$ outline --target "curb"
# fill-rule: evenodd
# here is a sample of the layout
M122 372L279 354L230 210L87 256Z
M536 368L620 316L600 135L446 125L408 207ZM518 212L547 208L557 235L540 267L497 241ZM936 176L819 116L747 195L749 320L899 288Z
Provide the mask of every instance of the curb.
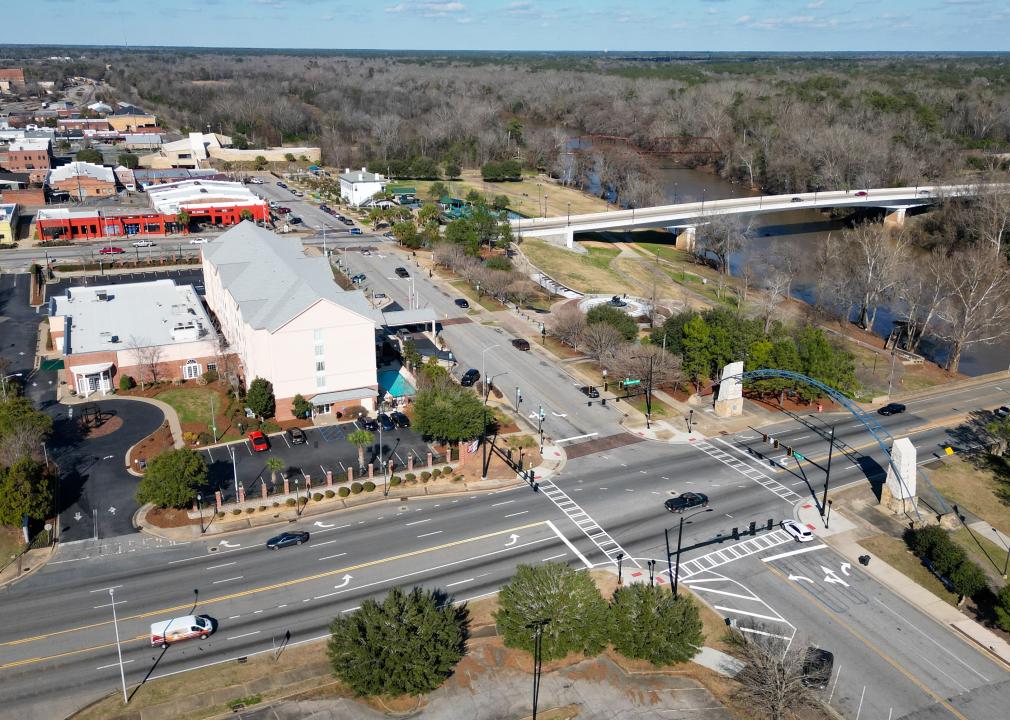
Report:
M55 553L57 547L59 543L54 541L49 547L49 551L47 556L43 558L41 562L35 564L26 571L17 576L6 581L0 582L0 588L6 589L14 585L24 579L31 576L45 567Z

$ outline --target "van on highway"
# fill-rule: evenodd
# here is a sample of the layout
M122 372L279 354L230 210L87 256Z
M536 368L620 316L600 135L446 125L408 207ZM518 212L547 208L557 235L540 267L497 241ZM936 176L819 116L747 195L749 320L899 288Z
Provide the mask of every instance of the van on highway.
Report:
M151 646L156 647L166 648L171 644L176 642L195 638L206 639L214 632L214 623L209 617L188 615L150 624Z

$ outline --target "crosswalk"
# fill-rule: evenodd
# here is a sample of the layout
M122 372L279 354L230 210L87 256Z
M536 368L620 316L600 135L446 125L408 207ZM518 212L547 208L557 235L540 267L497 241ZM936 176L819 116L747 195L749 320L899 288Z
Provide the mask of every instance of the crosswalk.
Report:
M801 496L756 468L742 461L733 455L704 440L692 442L692 446L765 488L787 502L794 503L801 501ZM721 441L716 440L728 446L733 447Z
M618 554L621 554L640 569L640 564L633 558L568 495L550 480L539 481L539 491L556 505L609 560L616 563Z
M791 537L782 530L776 530L770 533L756 536L749 539L720 549L699 557L681 563L679 567L679 579L686 579L703 572L708 571L734 561L763 551L791 541Z

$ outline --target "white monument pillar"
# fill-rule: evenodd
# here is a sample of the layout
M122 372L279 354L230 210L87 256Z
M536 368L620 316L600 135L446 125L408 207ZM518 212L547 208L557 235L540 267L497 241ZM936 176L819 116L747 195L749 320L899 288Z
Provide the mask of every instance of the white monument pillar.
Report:
M743 371L743 362L728 363L723 369L718 395L715 404L715 414L719 417L741 416L743 407L742 392L742 387L739 376Z
M899 438L893 442L891 450L892 463L888 467L885 485L881 488L881 504L896 514L904 514L916 508L917 498L916 481L917 477L916 450L910 439L906 438Z
M696 230L695 226L690 226L682 229L677 234L675 244L675 249L682 250L689 252L694 251L696 242Z

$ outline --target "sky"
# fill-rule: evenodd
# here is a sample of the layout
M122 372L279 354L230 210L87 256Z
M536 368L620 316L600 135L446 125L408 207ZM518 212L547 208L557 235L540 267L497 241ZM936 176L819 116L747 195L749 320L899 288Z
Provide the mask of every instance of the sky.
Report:
M675 51L1010 51L1010 0L139 0L2 0L4 30L0 42L132 46L144 45L339 49Z

